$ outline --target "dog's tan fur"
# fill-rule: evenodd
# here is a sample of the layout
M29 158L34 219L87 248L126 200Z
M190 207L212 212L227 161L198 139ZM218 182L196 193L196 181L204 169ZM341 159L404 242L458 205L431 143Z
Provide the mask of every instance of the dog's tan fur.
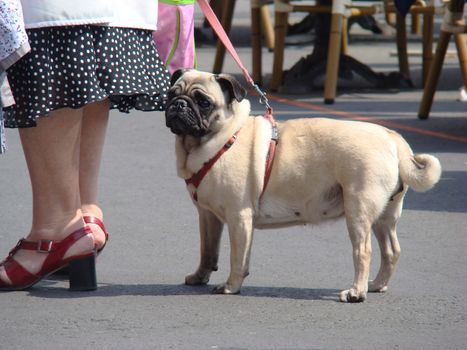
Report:
M316 224L326 220L345 216L352 245L355 273L353 285L339 294L342 301L364 301L368 292L385 292L401 252L396 233L396 225L401 214L404 196L409 186L418 191L427 191L439 180L441 172L440 162L429 154L414 155L405 140L396 132L374 124L354 121L343 121L320 118L292 120L278 123L279 141L269 184L262 195L267 151L271 134L271 124L263 118L250 116L250 103L245 99L226 104L224 93L212 74L189 70L174 84L178 94L190 95L194 88L201 89L215 100L216 108L209 121L212 132L199 138L185 135L176 137L177 172L180 177L187 179L215 154L236 131L241 128L235 143L219 160L205 177L197 191L198 200L194 202L199 212L201 243L201 262L195 273L186 277L186 283L192 285L208 283L211 272L217 269L220 239L224 222L228 226L231 248L231 270L227 281L216 288L216 292L225 294L238 293L249 268L249 258L254 228L267 228L309 223ZM369 283L369 267L371 251L371 230L375 234L381 249L381 265L375 280ZM193 193L191 184L188 188Z

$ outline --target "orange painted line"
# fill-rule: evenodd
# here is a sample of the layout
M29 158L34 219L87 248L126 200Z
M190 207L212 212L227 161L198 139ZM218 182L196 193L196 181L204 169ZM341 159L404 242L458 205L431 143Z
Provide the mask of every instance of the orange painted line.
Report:
M427 130L415 127L408 126L394 122L382 120L376 120L372 118L363 116L350 112L340 111L325 107L316 105L306 102L293 100L269 94L266 96L271 100L288 105L335 115L345 118L354 120L370 122L381 125L406 131L413 132L419 134L457 142L467 143L467 137L457 136L449 134Z

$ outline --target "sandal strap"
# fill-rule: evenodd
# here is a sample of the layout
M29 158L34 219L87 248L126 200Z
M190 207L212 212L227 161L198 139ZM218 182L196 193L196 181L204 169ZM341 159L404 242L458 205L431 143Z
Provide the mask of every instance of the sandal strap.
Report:
M17 285L22 285L28 282L32 278L36 278L37 276L33 274L28 271L21 265L15 260L9 257L0 265L4 266L5 272L8 277L10 281L12 286ZM10 286L1 280L0 281L0 286L4 285L5 286Z
M70 247L76 242L80 239L87 235L91 235L92 238L92 233L91 229L87 226L82 228L75 231L62 240L63 241L56 242L55 249L53 254L49 254L45 260L40 274L42 274L46 271L50 270L50 266L56 266L61 261L62 261L64 256Z
M89 227L86 226L75 231L62 240L60 241L47 240L29 241L23 238L19 240L17 244L10 252L8 256L4 261L0 263L4 268L7 275L13 285L22 285L35 278L51 271L54 267L59 266L62 261L65 254L72 245L80 239L87 235L93 234ZM22 249L27 250L32 250L48 254L40 270L36 275L31 273L27 270L14 259L14 256L17 251ZM0 279L0 288L3 283ZM92 252L83 255L94 254Z
M55 251L57 246L60 242L51 240L49 240L27 241L26 239L21 239L17 244L15 248L10 252L10 255L14 255L14 253L18 250L22 249L27 250L34 250L40 252L48 253L49 252Z
M64 249L67 250L71 245L84 236L91 232L89 228L85 227L75 231L62 240L61 241L47 240L42 239L37 241L29 241L24 238L18 241L17 245L12 249L9 256L13 256L16 251L21 249L28 250L33 250L44 253L54 252L60 249Z
M83 218L86 224L95 224L99 226L105 235L106 239L107 242L109 235L104 225L103 221L98 218L94 216L84 216Z

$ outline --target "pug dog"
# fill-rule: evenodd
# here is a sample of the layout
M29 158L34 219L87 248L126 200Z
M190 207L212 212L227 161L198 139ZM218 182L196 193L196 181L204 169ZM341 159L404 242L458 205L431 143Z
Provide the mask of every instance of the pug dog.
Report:
M396 225L401 215L404 196L409 188L422 192L429 190L439 181L442 169L438 159L429 154L414 154L406 141L396 132L372 123L316 118L295 119L277 123L278 140L268 184L264 189L268 152L274 127L266 118L250 115L250 104L246 98L246 91L234 77L222 74L218 75L194 70L179 70L172 75L166 110L166 125L177 136L175 141L177 175L185 180L199 215L201 255L199 266L194 273L185 278L187 285L203 285L208 283L211 273L217 270L220 242L224 224L228 227L230 242L230 274L227 281L214 289L214 293L231 294L239 293L244 279L249 273L250 254L254 229L285 227L291 225L315 224L345 216L355 269L353 284L339 294L339 299L344 302L363 302L369 292L385 292L400 255L400 247L396 232ZM380 268L374 280L369 281L369 268L371 252L371 231L376 236L381 252Z

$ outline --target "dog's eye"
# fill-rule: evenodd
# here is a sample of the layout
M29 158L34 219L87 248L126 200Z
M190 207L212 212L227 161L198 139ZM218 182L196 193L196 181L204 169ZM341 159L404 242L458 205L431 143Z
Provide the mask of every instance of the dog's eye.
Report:
M204 98L200 98L197 102L200 107L204 109L207 108L209 108L211 105L210 101L208 99Z

